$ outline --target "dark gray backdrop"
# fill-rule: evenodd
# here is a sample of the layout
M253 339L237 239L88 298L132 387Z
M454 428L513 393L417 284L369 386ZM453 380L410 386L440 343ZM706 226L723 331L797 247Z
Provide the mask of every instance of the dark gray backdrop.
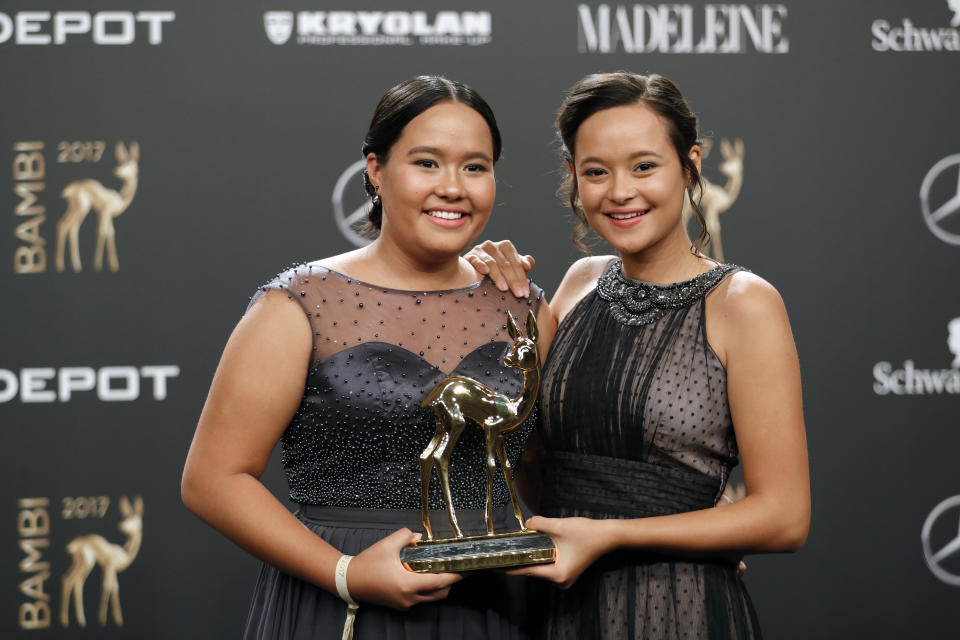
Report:
M747 580L768 638L954 637L960 558L949 549L938 557L939 578L925 560L920 531L936 506L959 493L956 371L947 342L947 323L960 315L955 279L960 247L933 234L925 223L920 185L939 161L960 153L956 124L960 62L954 13L946 0L728 5L689 2L669 15L675 24L688 14L695 43L702 39L710 16L770 15L782 33L765 34L781 53L765 53L743 26L737 53L628 52L614 37L609 52L590 51L586 35L607 7L616 25L618 7L647 41L650 27L633 20L635 5L552 2L417 3L243 2L80 3L6 1L0 9L0 70L4 95L0 132L10 163L2 182L8 231L0 235L4 328L0 351L0 427L3 431L1 636L175 638L235 637L241 629L258 563L187 513L179 499L178 475L222 346L255 286L292 261L318 258L353 248L336 225L332 192L341 172L360 158L359 145L375 103L386 88L414 74L441 73L475 86L493 106L505 137L497 204L485 237L509 237L538 259L535 279L552 293L576 252L569 241L570 219L553 194L559 178L551 122L564 90L586 72L623 69L675 78L702 119L703 132L717 142L705 165L705 177L721 185L719 139L744 140L744 186L732 208L721 216L727 259L749 267L779 288L789 309L802 363L815 515L807 547L792 556L749 557ZM411 45L299 44L296 25L287 43L273 44L263 26L265 11L423 11L432 25L440 11L490 12L487 44ZM73 608L66 629L60 621L61 580L71 563L65 544L92 533L119 547L127 538L118 528L122 495L144 498L143 544L131 565L118 574L124 626L97 623L100 570L95 568L83 591L88 628L79 631ZM115 221L119 271L93 269L98 211L91 211L79 231L82 271L56 270L57 224L68 207L60 192L76 181L95 178L106 190L120 191L114 145L139 142L139 181L132 203ZM959 234L956 161L931 175L930 206L945 234ZM141 381L136 399L104 401L94 389L59 395L57 377L106 376L100 396L122 396L131 370ZM928 537L932 556L957 536L957 506L946 502ZM904 394L875 392L874 366L885 361L892 370L914 369ZM17 143L43 143L43 178L28 175L38 165L17 163ZM47 266L38 273L18 273L16 259L42 242ZM907 37L909 51L885 51L873 33L925 29ZM54 43L57 19L81 32L86 20L106 24L106 38L82 32ZM161 400L143 366L177 367ZM362 202L359 181L353 178L344 197L348 215ZM38 612L49 606L49 629L26 630ZM76 143L76 162L58 162L61 143ZM266 480L280 496L286 488L274 463ZM16 212L28 188L36 193L34 212ZM131 44L99 44L94 40L122 40L132 20ZM20 502L25 499L46 499L43 514Z

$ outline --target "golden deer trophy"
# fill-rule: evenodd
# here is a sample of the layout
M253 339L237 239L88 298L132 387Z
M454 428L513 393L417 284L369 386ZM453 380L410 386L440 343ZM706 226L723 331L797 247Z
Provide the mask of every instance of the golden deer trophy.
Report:
M123 626L119 597L119 585L117 574L128 568L137 556L142 540L142 519L144 506L141 497L137 496L132 505L125 495L120 498L120 509L123 519L117 527L127 535L127 542L123 546L109 542L101 535L88 535L75 538L65 546L72 559L72 563L62 578L60 623L65 627L69 627L69 609L72 596L77 624L81 627L86 626L83 598L83 585L96 564L101 567L101 596L98 613L99 624L104 627L107 623L107 610L110 603L114 623L118 626Z
M535 316L529 311L526 322L527 336L523 336L512 314L507 311L508 331L514 342L503 359L504 365L522 370L524 386L516 397L508 397L473 379L463 376L450 376L441 381L427 395L420 406L431 408L436 418L436 432L420 457L422 519L426 540L404 549L400 557L408 569L425 572L452 571L551 562L555 560L555 548L549 537L529 530L525 526L505 449L504 434L516 428L528 418L536 402L541 378L541 362L537 343L538 331ZM464 536L457 520L449 483L449 467L452 451L468 422L483 429L486 446L486 489L484 514L487 536ZM498 460L501 466L520 530L496 535L494 528L492 490ZM456 538L435 541L430 515L428 493L434 467L439 478L449 520ZM427 549L431 544L438 545L432 551Z
M78 271L82 269L79 251L79 230L92 207L97 213L97 241L94 256L94 269L98 271L102 269L104 253L106 252L110 270L116 272L119 268L115 239L115 230L113 220L124 212L132 202L138 186L139 145L135 140L128 150L122 142L117 143L115 151L118 164L113 174L123 182L120 192L107 188L97 180L87 179L70 182L60 194L67 202L67 209L57 224L57 242L56 269L61 272L65 270L64 257L66 242L69 238L72 271Z
M721 234L720 215L729 209L737 199L743 183L743 168L744 146L742 139L736 139L733 144L725 138L721 142L721 153L724 159L718 170L728 178L724 186L717 185L704 178L700 204L704 217L707 231L710 235L709 250L705 251L719 262L724 262ZM685 199L683 211L683 221L685 227L693 211L689 199ZM703 143L703 157L708 157L711 147L710 140Z

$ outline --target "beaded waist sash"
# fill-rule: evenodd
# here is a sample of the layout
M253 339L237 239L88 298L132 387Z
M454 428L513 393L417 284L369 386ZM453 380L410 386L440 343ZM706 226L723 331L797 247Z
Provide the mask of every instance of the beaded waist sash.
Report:
M541 510L546 516L572 516L634 518L667 515L713 507L721 489L721 480L698 473L651 463L611 457L560 452L553 452L545 460L543 492Z

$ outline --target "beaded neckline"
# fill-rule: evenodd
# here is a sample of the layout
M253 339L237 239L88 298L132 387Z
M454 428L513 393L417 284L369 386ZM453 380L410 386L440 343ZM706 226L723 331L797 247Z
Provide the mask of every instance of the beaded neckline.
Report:
M598 279L597 292L600 297L608 302L613 317L622 324L633 326L650 324L660 319L670 310L688 307L701 298L714 287L730 272L742 268L732 264L720 264L713 268L686 281L668 284L655 284L632 279L622 274L622 260L614 259L608 265Z

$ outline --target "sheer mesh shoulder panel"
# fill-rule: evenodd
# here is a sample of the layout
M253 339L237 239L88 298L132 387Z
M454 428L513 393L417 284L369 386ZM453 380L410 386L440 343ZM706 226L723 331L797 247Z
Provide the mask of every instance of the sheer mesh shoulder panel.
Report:
M378 287L311 263L283 273L265 287L285 289L304 306L314 332L315 351L313 362L324 360L341 351L364 343L381 342L404 348L447 374L474 350L489 342L513 342L506 330L506 311L512 312L522 327L528 310L537 313L542 293L538 288L528 300L518 300L496 289L490 280L485 279L467 287L445 291L417 292Z
M248 312L265 294L271 291L282 291L291 299L295 299L304 311L308 318L312 315L303 295L295 295L294 291L301 280L298 267L293 267L280 273L273 279L258 288L256 292L251 296L244 313ZM313 349L315 354L317 350L316 343L316 337L314 334L313 339ZM316 360L315 356L312 361Z

